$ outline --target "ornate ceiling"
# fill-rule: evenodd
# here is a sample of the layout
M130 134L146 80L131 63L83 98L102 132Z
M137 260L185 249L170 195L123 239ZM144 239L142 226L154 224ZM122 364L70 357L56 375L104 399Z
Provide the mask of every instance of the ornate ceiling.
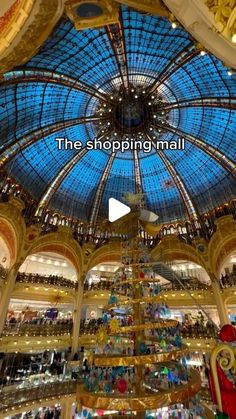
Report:
M121 6L119 13L119 23L99 28L77 31L69 19L63 17L37 54L23 66L4 74L1 86L0 113L1 164L39 203L71 216L95 223L100 218L107 217L108 199L112 197L121 200L126 192L144 193L145 207L159 214L161 222L195 216L235 197L236 189L235 177L236 173L235 163L236 143L234 138L236 129L235 101L236 97L236 81L219 60L212 55L197 50L193 41L185 30L179 27L174 28L166 18L143 13ZM169 141L185 138L185 150L157 150L153 147L149 153L129 151L123 153L106 150L58 150L55 137L65 137L72 141L80 140L84 146L87 141L97 138L115 140L138 138L142 142L148 139L153 143L157 140Z

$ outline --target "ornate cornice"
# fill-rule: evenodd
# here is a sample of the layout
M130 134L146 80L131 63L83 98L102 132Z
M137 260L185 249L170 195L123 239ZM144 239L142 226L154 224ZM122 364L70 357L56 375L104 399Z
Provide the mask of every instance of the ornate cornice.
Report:
M0 72L3 73L12 69L17 65L21 65L30 59L47 38L63 11L63 9L61 1L55 0L42 0L38 6L38 12L34 15L33 19L15 47L6 55L1 60L0 56ZM23 23L32 15L33 9L37 6L33 0L25 0L21 2L21 7L14 16L14 20L16 19L18 14L23 11L26 18ZM5 44L6 48L2 48L1 55L3 55L9 47L9 43L6 43L4 35L6 31L6 27L0 38L0 46ZM23 24L19 29L10 43L12 43L19 34L23 27ZM26 8L27 12L25 12L26 3L28 7Z
M232 40L232 38L236 33L236 0L228 0L221 2L218 0L204 0L210 12L214 14L214 19L216 23L219 27L222 34L224 36L228 39Z

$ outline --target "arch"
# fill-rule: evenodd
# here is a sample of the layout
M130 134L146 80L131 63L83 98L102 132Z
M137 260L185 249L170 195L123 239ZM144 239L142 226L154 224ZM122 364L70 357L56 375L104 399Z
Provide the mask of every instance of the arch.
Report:
M121 244L117 242L113 242L113 243L105 245L100 248L93 253L90 257L88 261L87 270L88 271L98 264L106 262L121 262Z
M11 267L21 255L23 248L24 241L26 232L26 227L25 222L21 214L22 209L23 210L24 206L23 202L17 198L13 198L7 203L0 203L0 235L6 244L11 258L10 263Z
M9 267L14 264L14 262L16 258L17 249L15 232L12 226L8 221L3 219L0 216L0 244L2 240L3 242L1 246L1 247L4 254L6 253L7 261L6 266ZM3 248L6 247L6 249ZM7 259L9 258L10 260Z
M51 252L59 254L64 257L68 259L74 267L78 275L78 280L79 280L83 271L83 256L81 248L79 244L72 237L68 228L63 227L59 226L57 233L51 233L37 237L30 249L29 254L33 254L41 252Z
M154 261L159 261L163 262L177 260L183 260L196 263L201 266L207 271L206 264L204 260L200 255L195 248L181 241L174 235L169 235L171 236L166 236L162 238L161 242L151 251L151 256Z
M225 260L229 255L231 253L236 250L236 226L235 221L231 215L226 215L218 219L215 223L217 227L216 231L211 238L208 249L209 249L209 261L213 274L218 278L223 264Z

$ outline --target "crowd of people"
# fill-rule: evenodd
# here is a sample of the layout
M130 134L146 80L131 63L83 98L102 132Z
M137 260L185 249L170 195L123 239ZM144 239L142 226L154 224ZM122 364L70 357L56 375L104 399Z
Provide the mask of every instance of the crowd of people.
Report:
M43 313L41 313L28 309L17 314L16 316L13 312L9 312L5 322L5 325L3 331L3 335L12 333L17 334L23 334L29 332L33 330L34 334L41 333L39 334L56 333L71 333L73 325L73 321L71 316L64 318L58 317L58 309L51 309L47 310Z
M64 287L69 288L76 289L77 283L76 283L61 276L55 275L50 275L48 276L36 273L32 273L18 272L17 278L16 280L17 282L26 283L30 283L48 285L52 285L60 287Z
M234 264L231 272L227 273L221 275L220 281L220 285L222 289L227 288L234 286L236 286L236 265Z
M196 337L213 338L217 338L218 332L216 325L211 321L203 316L202 312L199 312L197 317L194 319L190 314L186 314L182 323L180 326L181 335L184 337L192 337L192 336Z
M80 325L80 334L96 334L99 328L103 323L103 319L102 318L99 318L95 319L91 319L87 321L84 319L81 320Z

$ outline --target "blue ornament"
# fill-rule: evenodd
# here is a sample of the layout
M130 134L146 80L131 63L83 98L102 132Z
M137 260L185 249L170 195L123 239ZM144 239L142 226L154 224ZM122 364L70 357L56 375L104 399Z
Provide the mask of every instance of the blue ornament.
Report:
M112 390L112 387L110 383L106 383L104 387L105 392L108 394L110 394Z
M141 344L140 342L139 349L142 354L145 354L147 351L147 346L143 341Z

